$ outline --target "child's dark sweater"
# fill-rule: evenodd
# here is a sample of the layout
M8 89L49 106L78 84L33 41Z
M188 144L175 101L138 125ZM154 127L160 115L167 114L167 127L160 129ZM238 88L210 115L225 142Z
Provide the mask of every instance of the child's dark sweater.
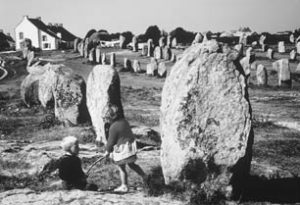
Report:
M82 169L81 165L81 161L79 157L72 155L65 154L60 158L58 167L59 169L59 177L63 180L69 185L76 186L74 187L80 186L84 186L86 183L85 175Z

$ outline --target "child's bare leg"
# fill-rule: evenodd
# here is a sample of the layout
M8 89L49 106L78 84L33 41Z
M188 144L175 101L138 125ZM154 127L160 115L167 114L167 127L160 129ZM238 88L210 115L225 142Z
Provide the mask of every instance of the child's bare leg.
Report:
M123 165L118 165L120 174L121 184L122 185L126 185L127 187L127 177L126 166L125 164Z
M147 176L140 166L136 164L133 162L134 163L129 163L128 166L133 170L145 180L147 179Z

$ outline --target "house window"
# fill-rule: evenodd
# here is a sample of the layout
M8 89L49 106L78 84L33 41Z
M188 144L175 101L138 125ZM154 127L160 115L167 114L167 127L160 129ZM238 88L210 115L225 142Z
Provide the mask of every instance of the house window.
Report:
M21 32L19 34L19 39L22 40L24 38L24 34L25 33Z
M44 43L43 45L43 49L50 49L51 47L52 46L48 43Z
M42 41L47 41L47 36L45 35L42 36Z

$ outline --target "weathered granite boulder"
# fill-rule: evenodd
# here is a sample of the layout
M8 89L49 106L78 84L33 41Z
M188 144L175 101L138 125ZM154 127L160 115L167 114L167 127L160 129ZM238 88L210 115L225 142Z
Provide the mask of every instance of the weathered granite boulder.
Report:
M251 64L250 57L246 57L248 56L245 57L240 60L240 63L244 71L244 73L246 77L246 79L249 79L251 72Z
M107 142L105 132L105 124L110 123L111 121L108 111L109 107L114 105L118 107L119 111L117 114L123 115L123 109L121 101L120 86L120 81L119 76L117 72L113 67L106 65L96 65L93 69L89 75L87 81L87 104L88 108L91 118L93 126L95 130L97 136L96 141L100 142L105 143Z
M262 86L266 86L267 84L268 79L267 72L266 68L261 64L260 63L257 67L256 73L257 85Z
M86 104L86 85L83 77L73 73L67 66L61 65L58 70L58 73L56 78L56 82L53 89L55 115L59 121L64 122L65 126L69 126L76 125L82 122L89 120Z
M291 73L289 64L289 60L287 59L281 59L276 61L272 63L273 70L277 71L278 75L278 85L282 87L292 88Z
M133 70L136 74L137 73L141 72L141 68L140 63L139 61L135 59L133 62Z
M171 49L172 43L172 36L170 35L167 36L167 41L166 46L170 47Z
M57 81L56 81L59 71L60 65L54 65L48 64L43 67L46 67L47 69L40 77L38 91L38 97L40 102L43 107L47 107L53 105L54 105L54 93L53 95L55 85Z
M148 48L146 44L143 44L142 47L141 55L143 56L147 56L148 50L147 51Z
M167 76L167 69L165 63L166 62L160 62L158 65L158 69L157 74L158 72L158 77L159 77L163 78Z
M289 37L290 43L294 44L295 42L295 37L292 33Z
M182 59L173 66L172 71L166 80L162 92L161 115L160 119L162 144L161 149L161 163L166 184L181 185L190 183L197 191L201 190L209 200L218 194L227 197L238 197L243 186L245 178L250 168L253 133L251 125L251 111L245 78L241 71L241 67L237 61L238 53L234 51L229 52L225 54L217 52L219 47L216 41L210 41L193 45L184 52Z
M170 61L172 62L176 62L177 57L176 56L173 52L171 55L171 57Z

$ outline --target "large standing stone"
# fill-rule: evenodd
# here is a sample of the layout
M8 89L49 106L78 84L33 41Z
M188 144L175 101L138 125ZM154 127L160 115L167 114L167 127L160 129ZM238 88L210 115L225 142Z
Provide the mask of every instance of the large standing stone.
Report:
M123 109L121 101L120 88L120 81L119 76L117 72L113 67L106 65L98 65L93 68L91 73L89 74L87 82L87 104L88 108L95 131L97 136L96 141L100 142L105 143L107 142L105 132L105 124L111 123L110 116L108 112L110 106L117 106L119 109L118 116L119 114L123 115Z
M290 53L290 60L295 61L297 57L297 52L293 49Z
M64 122L66 126L72 125L76 125L82 122L85 122L88 118L86 104L86 85L84 79L80 76L71 72L72 70L62 65L59 69L55 85L53 91L55 107L55 115L59 121Z
M205 43L193 45L184 52L182 59L173 66L172 71L167 78L162 91L161 118L160 116L162 142L161 151L161 163L166 184L179 184L192 183L197 191L202 190L208 199L215 196L238 196L250 169L253 134L251 126L251 110L244 76L239 71L239 65L235 63L238 56L238 52L218 53L218 47L214 41L209 41Z
M274 53L273 49L269 48L267 51L267 58L271 59L271 61L274 57Z
M170 47L171 49L172 43L172 39L171 35L168 35L167 38L167 42L166 46Z
M139 61L135 59L133 62L133 70L136 74L137 73L141 72L141 68L140 63Z
M276 61L272 64L273 70L277 71L278 75L278 85L282 87L286 87L291 88L292 84L290 72L289 61L288 59L281 59Z
M95 50L95 53L96 63L99 64L101 63L101 50L100 46L97 46Z
M88 51L89 47L88 49L89 42L89 38L86 38L84 41L84 46L83 44L84 48L83 46L84 54L84 58L88 58L89 54L88 56L89 52L88 53L89 49Z
M84 43L82 40L78 45L78 50L80 54L81 57L84 57Z
M253 48L251 47L249 47L246 51L246 57L249 57L254 54Z
M170 60L171 56L171 49L167 46L166 46L162 48L162 59L167 60L167 61Z
M159 42L159 47L163 48L166 44L165 43L165 37L161 36L163 37L160 37Z
M278 41L278 52L281 53L285 53L285 46L284 41L280 41L279 43Z
M89 52L89 62L94 63L95 63L96 56L95 55L95 48L92 48Z
M293 34L292 33L289 37L290 43L294 44L295 42L295 38Z
M176 55L173 53L172 52L170 61L172 62L176 62Z
M137 37L135 36L132 37L132 42L133 52L137 52L138 50L138 46Z
M176 48L177 46L177 38L175 36L172 40L171 46L172 48Z
M298 55L299 53L300 55L300 42L297 42L296 47Z
M244 33L242 33L239 38L239 44L243 44L244 46L247 45L247 35Z
M151 60L149 64L147 64L146 69L146 75L152 76L156 76L157 74L158 67L157 62L155 58L151 58Z
M242 44L238 44L234 46L234 49L238 52L239 56L239 58L243 57L244 47L244 45Z
M147 56L150 57L153 55L153 40L152 39L148 39L147 44L148 49L147 52Z
M124 70L126 71L130 71L132 69L132 65L131 61L127 58L124 58Z
M296 68L296 72L300 72L300 63L299 63Z
M113 68L115 66L116 62L116 56L114 52L113 51L110 55L110 64Z
M245 76L247 80L249 79L251 72L251 64L250 60L251 61L250 57L246 57L248 56L245 57L240 60L240 63L244 71Z
M146 44L143 44L142 47L141 55L143 56L147 56L148 50L147 51L148 48Z
M157 74L158 72L158 77L159 77L163 78L167 76L167 69L165 63L166 62L160 62L158 65L158 70Z
M106 53L102 53L101 60L102 65L106 65L107 61L106 57Z
M122 49L126 48L126 47L125 43L126 39L123 35L120 35L119 37L120 45L121 50Z
M41 75L39 74L29 74L29 75L25 77L21 84L21 90L20 88L21 98L25 104L29 107L35 104L38 104L39 102L39 82Z
M197 43L201 43L203 40L203 35L201 33L197 33L195 36L195 37L192 43L194 44Z
M80 41L79 37L78 39L77 37L74 41L73 48L75 52L78 52L78 44Z
M158 60L162 58L162 48L160 46L156 46L154 52L154 58Z
M267 75L267 71L265 67L261 64L259 65L258 66L256 71L257 85L262 86L266 86L267 84L268 79Z

